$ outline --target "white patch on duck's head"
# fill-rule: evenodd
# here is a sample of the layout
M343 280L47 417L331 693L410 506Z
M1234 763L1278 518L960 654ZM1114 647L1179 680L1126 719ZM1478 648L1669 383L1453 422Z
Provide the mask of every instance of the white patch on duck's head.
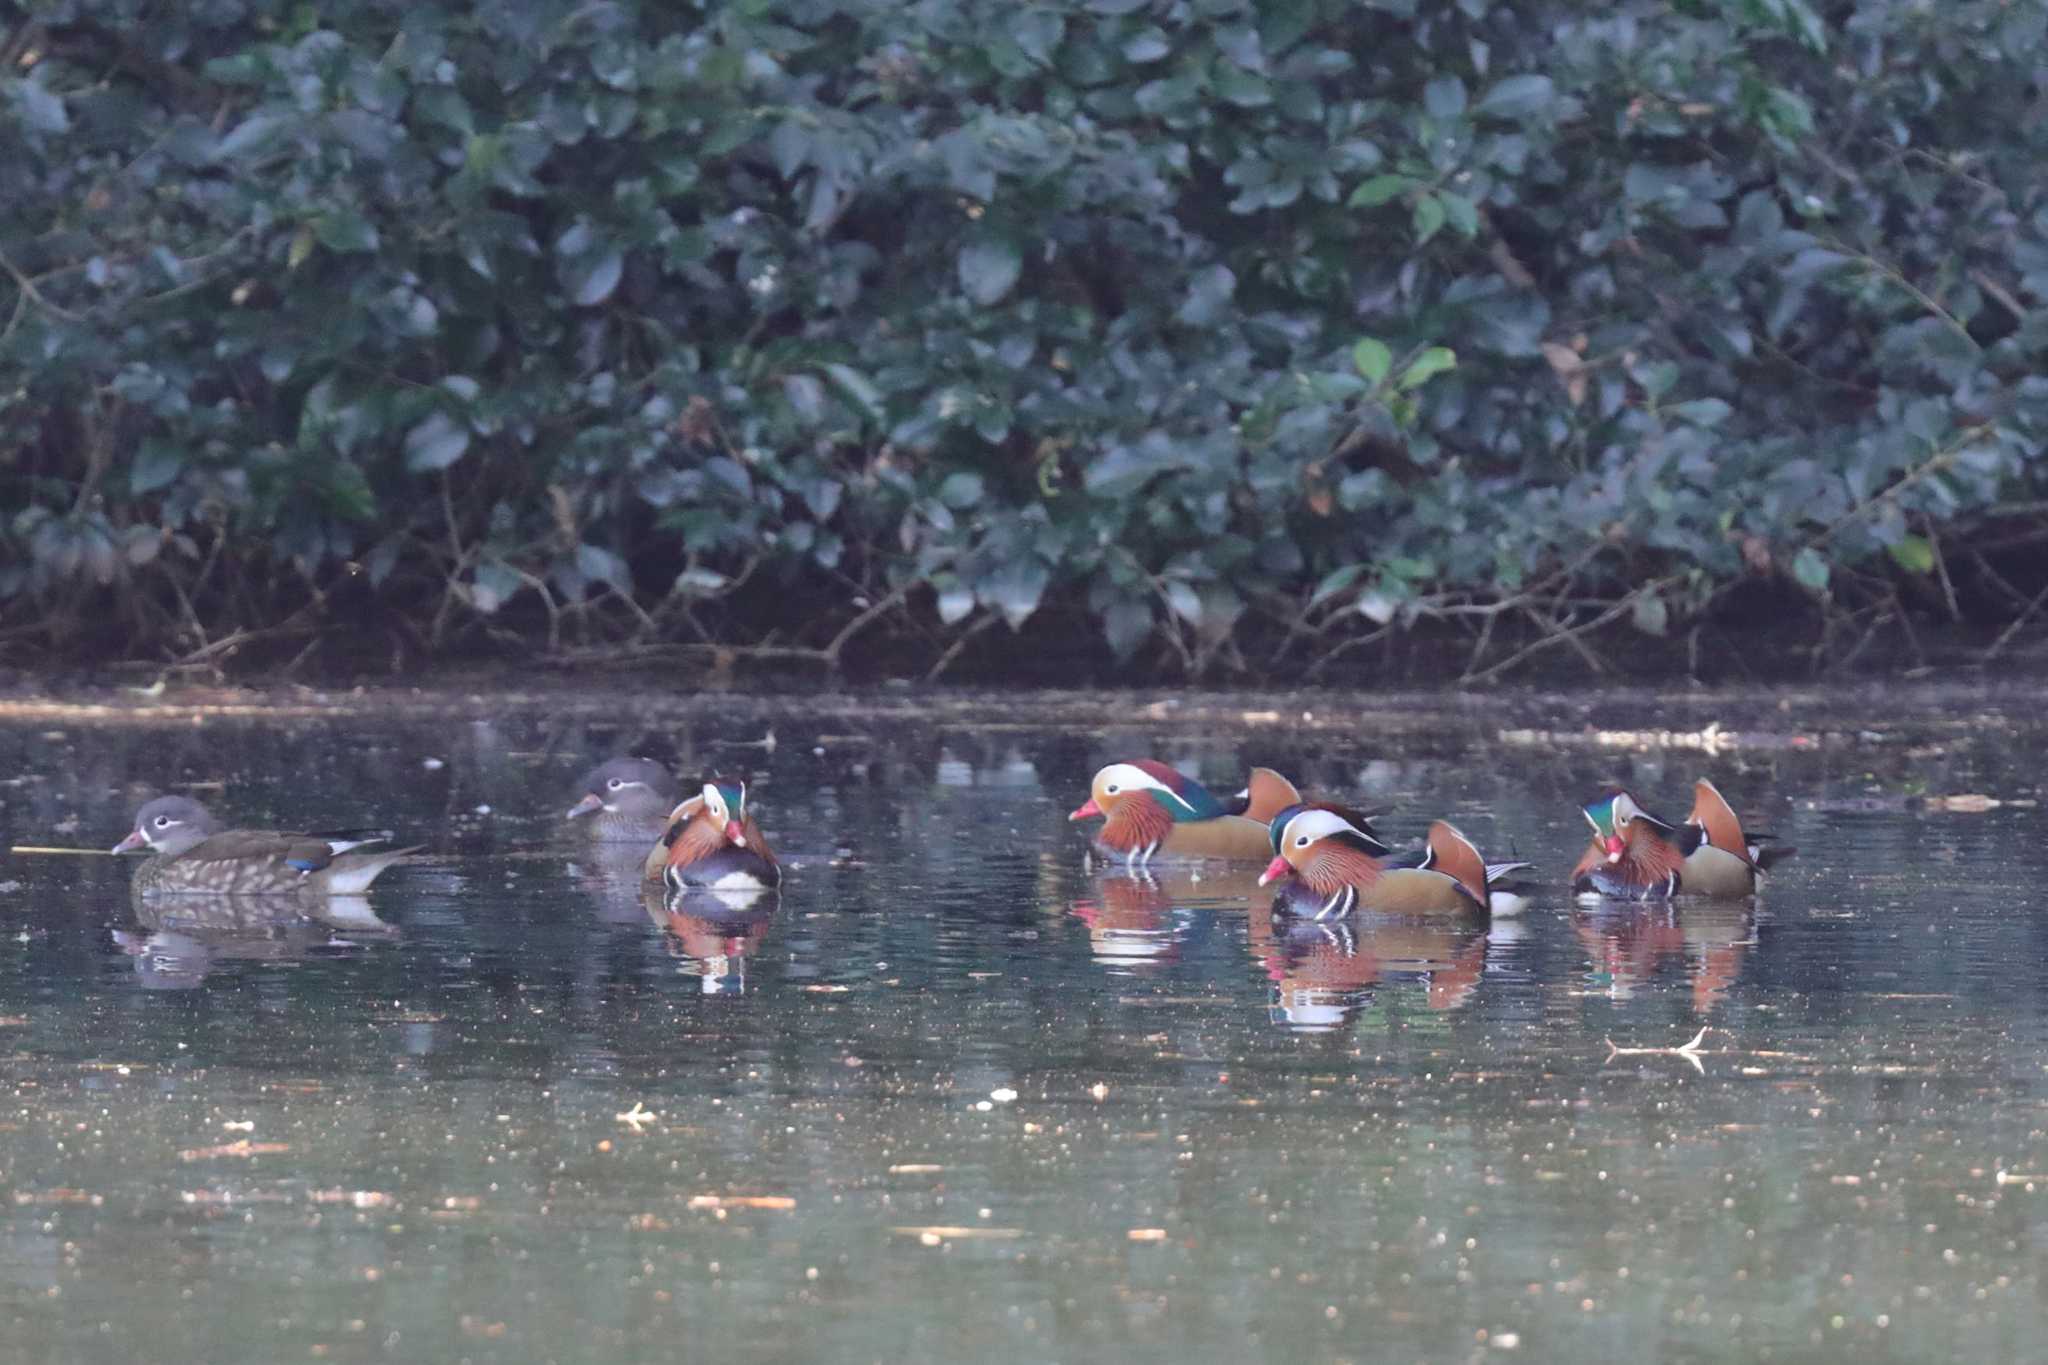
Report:
M642 806L656 804L674 790L673 777L665 767L651 760L642 758L614 758L594 769L583 778L585 797L568 813L572 819L599 810L615 815L620 809L619 802L623 800Z
M1292 817L1283 828L1280 841L1280 853L1292 863L1294 855L1304 852L1324 838L1347 831L1368 839L1372 838L1348 820L1332 811L1311 808Z
M1119 763L1106 766L1097 772L1091 784L1092 794L1097 804L1106 811L1111 803L1137 792L1145 791L1156 793L1161 800L1170 802L1180 810L1194 816L1196 812L1188 802L1159 779L1133 764Z
M705 814L724 832L729 841L740 847L747 847L747 840L740 824L745 817L746 799L746 788L743 782L734 787L723 787L714 782L706 782L701 793Z
M210 812L193 799L180 796L165 796L146 803L138 811L133 832L116 847L117 852L143 847L175 854L195 845L217 830L217 824Z

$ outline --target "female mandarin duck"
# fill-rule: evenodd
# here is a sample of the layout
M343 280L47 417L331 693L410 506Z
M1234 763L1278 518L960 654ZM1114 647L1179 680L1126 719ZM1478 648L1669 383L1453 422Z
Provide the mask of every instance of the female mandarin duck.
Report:
M701 792L673 808L667 830L648 855L643 868L647 880L659 880L672 889L703 888L730 890L777 888L781 875L778 861L749 812L745 783L706 782Z
M1285 879L1274 910L1319 920L1339 917L1358 909L1388 914L1488 914L1497 904L1504 914L1518 907L1519 898L1492 886L1528 864L1518 862L1488 866L1468 839L1441 819L1430 826L1424 847L1396 857L1370 831L1369 823L1340 807L1319 804L1292 806L1280 812L1269 825L1270 863L1260 880L1262 885Z
M1626 790L1613 791L1582 808L1595 836L1571 875L1574 892L1637 900L1664 899L1686 892L1719 897L1742 897L1754 893L1759 876L1768 866L1797 851L1789 848L1765 848L1745 837L1739 820L1711 782L1696 782L1694 805L1686 823L1676 826L1647 813Z
M117 854L147 847L153 855L137 869L132 885L136 894L267 895L301 893L337 896L359 895L384 870L419 846L359 853L362 847L388 839L386 831L361 830L306 833L220 828L216 818L197 802L183 796L166 796L145 803L137 813L135 827L112 851Z
M1107 858L1120 859L1128 866L1148 865L1156 856L1171 860L1263 861L1267 855L1268 835L1264 821L1249 812L1278 797L1280 786L1292 797L1293 787L1271 770L1256 770L1245 795L1247 814L1233 814L1202 785L1154 759L1106 765L1092 777L1090 798L1068 816L1070 820L1106 817L1091 846Z
M582 779L583 797L565 813L570 820L593 816L586 827L592 840L638 842L659 837L666 829L679 795L679 784L665 766L644 758L623 757L611 759L592 770Z

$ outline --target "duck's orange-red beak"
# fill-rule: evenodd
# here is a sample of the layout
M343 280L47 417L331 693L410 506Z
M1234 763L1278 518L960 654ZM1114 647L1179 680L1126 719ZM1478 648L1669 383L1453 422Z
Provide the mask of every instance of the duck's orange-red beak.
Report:
M742 848L747 847L747 839L740 823L736 820L728 819L724 828L725 838L731 843Z
M1074 821L1102 816L1103 812L1092 796L1086 802L1069 814L1069 820Z
M1619 862L1625 850L1625 844L1621 838L1611 834L1603 841L1609 864Z
M1291 875L1292 869L1284 857L1275 856L1260 877L1258 883L1262 887L1282 878Z
M116 854L127 852L147 846L147 841L141 830L139 829L129 833L126 837L109 851Z

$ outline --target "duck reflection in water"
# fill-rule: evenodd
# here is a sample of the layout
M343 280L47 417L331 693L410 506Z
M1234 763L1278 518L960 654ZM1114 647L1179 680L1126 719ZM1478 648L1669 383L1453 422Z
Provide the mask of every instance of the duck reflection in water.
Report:
M759 949L781 903L778 891L759 889L720 890L697 888L669 890L656 883L643 888L642 905L648 917L667 933L670 952L680 960L683 974L698 976L704 994L741 994L746 990L746 959Z
M1328 1032L1337 1029L1373 999L1375 987L1382 983L1420 983L1422 1004L1431 1011L1453 1011L1467 1002L1485 971L1488 936L1484 928L1468 920L1356 916L1321 922L1305 917L1273 913L1272 905L1258 897L1251 906L1247 945L1273 986L1269 1009L1273 1022L1298 1032Z
M1258 894L1256 870L1219 864L1208 868L1099 873L1091 878L1091 894L1071 901L1069 912L1088 927L1092 955L1101 965L1125 972L1150 964L1174 961L1199 909L1237 908Z
M1694 901L1685 903L1667 902L1641 906L1612 902L1574 912L1574 927L1596 977L1605 977L1610 998L1628 1000L1670 959L1684 963L1691 980L1692 1005L1697 1014L1708 1015L1725 996L1739 975L1748 948L1756 943L1756 911L1752 903Z
M298 962L321 950L353 948L373 941L395 941L397 928L378 918L364 895L339 895L303 905L270 897L187 895L169 901L136 894L131 903L136 923L111 929L113 941L131 959L144 990L186 990L200 987L213 972L228 962Z

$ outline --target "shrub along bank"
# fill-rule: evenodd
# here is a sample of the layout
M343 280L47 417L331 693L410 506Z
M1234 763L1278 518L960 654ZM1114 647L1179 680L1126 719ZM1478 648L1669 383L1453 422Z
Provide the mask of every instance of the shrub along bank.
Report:
M1459 639L1477 676L1605 626L1668 637L1756 593L1843 642L1914 614L1975 614L1993 630L2037 605L2040 455L2048 430L2045 7L2010 3L1381 0L746 0L742 3L49 0L0 36L0 627L23 644L211 663L262 640L266 659L316 640L394 660L496 640L551 650L715 646L923 667L1046 618L1086 625L1103 658L1181 674L1358 660L1421 623Z

